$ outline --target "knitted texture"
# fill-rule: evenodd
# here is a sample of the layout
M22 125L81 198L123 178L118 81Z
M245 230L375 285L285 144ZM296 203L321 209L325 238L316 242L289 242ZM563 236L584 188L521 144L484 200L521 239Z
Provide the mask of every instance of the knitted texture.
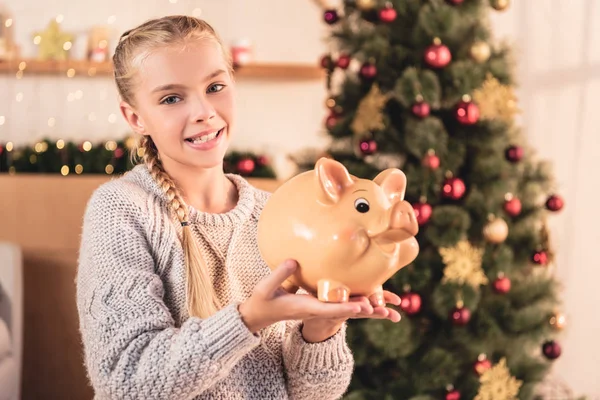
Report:
M184 253L180 242L181 226L167 211L166 198L143 165L139 165L123 176L113 179L96 189L87 205L83 223L77 279L77 305L87 373L95 391L95 399L245 399L336 399L341 397L350 383L354 360L346 341L346 325L330 339L320 343L306 343L302 337L300 321L279 322L253 334L245 326L238 311L238 305L249 297L257 283L271 272L260 255L257 244L257 221L270 193L252 187L241 175L226 175L238 187L239 201L235 208L223 214L202 213L190 207L190 222L209 268L211 279L223 308L211 317L204 319L187 316Z

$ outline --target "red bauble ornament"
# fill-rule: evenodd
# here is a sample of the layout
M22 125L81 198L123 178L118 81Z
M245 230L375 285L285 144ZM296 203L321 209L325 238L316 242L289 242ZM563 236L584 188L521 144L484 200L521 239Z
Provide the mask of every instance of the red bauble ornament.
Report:
M330 9L325 11L324 16L324 20L327 24L332 25L339 21L339 17L337 11L334 9Z
M505 152L505 156L507 160L513 163L519 162L522 159L523 155L523 148L519 146L514 145L509 147L508 147Z
M499 294L505 294L509 292L511 287L511 282L509 278L505 276L501 275L493 282L494 291Z
M511 216L514 217L518 216L521 213L522 207L521 201L518 198L514 197L509 197L505 202L503 207L506 213Z
M412 113L416 116L420 118L424 118L430 115L430 105L423 101L421 101L416 103L412 106Z
M560 345L556 342L552 340L553 341L548 341L544 343L542 347L543 353L548 359L553 360L558 358L561 354L562 350Z
M452 390L448 392L447 392L445 396L445 400L460 400L461 396L460 392L457 390Z
M436 38L434 41L434 44L426 48L424 55L424 59L425 63L431 67L436 68L442 68L448 65L452 61L452 56L450 51L447 46L443 45L440 40Z
M545 205L548 210L556 212L561 210L564 206L564 201L561 196L557 195L551 195L547 200L545 204Z
M467 324L470 320L471 315L470 310L464 307L458 307L458 306L451 310L449 317L453 324L457 326L463 326Z
M351 57L349 55L343 54L341 55L340 55L336 63L338 67L345 70L346 69L349 67L351 61Z
M369 62L365 62L362 66L360 70L360 76L365 79L373 79L377 74L377 69L375 65Z
M374 153L377 149L377 144L375 140L369 139L371 140L364 140L360 141L359 146L361 153L365 155L369 155Z
M0 154L1 156L4 150L4 147L1 143L0 146Z
M379 18L382 22L389 23L393 22L396 18L397 17L397 13L390 2L387 2L385 8L381 9L379 13Z
M476 362L475 362L473 367L475 371L478 375L482 375L485 371L489 370L492 366L491 362L484 356L480 356Z
M400 295L401 301L400 307L407 315L414 315L420 312L422 302L421 297L419 294L412 292L408 292Z
M479 119L480 113L479 109L477 105L471 101L469 97L465 97L464 99L459 102L456 108L455 113L456 118L458 122L464 125L472 125L476 123Z
M430 204L423 202L413 204L413 207L418 224L421 226L428 222L432 214L432 208Z
M326 119L325 123L327 128L330 129L334 128L337 124L339 121L339 117L335 113L331 113Z
M448 0L448 4L449 3L453 5L459 5L463 3L465 1L463 0Z
M466 191L466 187L463 181L458 178L454 177L452 178L446 179L443 185L442 190L442 195L446 198L450 199L455 200L462 198Z
M269 164L269 160L267 156L263 155L262 155L257 158L257 164L260 166L265 166Z
M250 158L244 158L240 160L239 160L236 166L239 173L243 175L248 175L252 173L254 171L255 167L255 161Z
M333 59L330 54L326 54L321 57L320 62L321 67L325 69L332 69L334 65Z
M440 161L439 157L436 156L434 152L429 152L422 160L422 165L432 170L436 170L440 165Z
M532 255L532 259L533 263L540 265L546 265L548 262L548 255L545 251L541 250L538 250Z
M120 159L124 154L124 150L121 148L116 148L114 151L114 157L118 159Z

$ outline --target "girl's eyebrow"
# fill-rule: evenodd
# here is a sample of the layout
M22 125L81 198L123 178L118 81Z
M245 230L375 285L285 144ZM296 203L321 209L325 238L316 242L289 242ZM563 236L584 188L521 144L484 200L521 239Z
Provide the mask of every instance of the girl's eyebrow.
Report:
M167 84L159 86L152 90L152 93L170 90L185 88L185 86L181 84ZM204 80L206 81L212 79L221 74L226 73L225 69L220 69L208 75Z

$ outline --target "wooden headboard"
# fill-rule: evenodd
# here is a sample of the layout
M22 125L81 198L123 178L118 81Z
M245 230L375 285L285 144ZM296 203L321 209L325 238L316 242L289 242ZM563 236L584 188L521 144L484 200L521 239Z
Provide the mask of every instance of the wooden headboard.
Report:
M93 399L93 392L88 385L83 364L75 299L75 281L80 234L83 215L88 199L97 187L112 178L107 176L69 176L32 174L22 175L0 175L0 241L13 242L21 247L23 256L24 308L22 389L22 399ZM268 179L248 179L254 186L272 192L280 185L279 181Z

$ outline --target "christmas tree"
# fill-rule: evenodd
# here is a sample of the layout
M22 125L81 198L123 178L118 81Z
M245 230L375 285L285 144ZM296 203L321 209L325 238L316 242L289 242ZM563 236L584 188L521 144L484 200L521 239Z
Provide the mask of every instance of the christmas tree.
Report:
M323 125L332 141L325 154L343 163L354 176L371 179L385 168L396 167L406 172L408 183L405 199L412 203L421 229L417 236L421 251L416 260L385 283L385 288L401 295L403 320L398 324L377 320L350 321L349 338L356 360L356 368L347 399L476 399L480 400L535 399L537 386L561 352L556 336L565 323L560 307L560 288L553 274L553 255L546 220L563 207L548 163L537 160L514 119L518 111L510 48L493 40L487 17L509 7L509 0L344 0L335 7L322 0L324 22L330 25L329 50L321 59L321 66L327 71L328 105L330 112Z

